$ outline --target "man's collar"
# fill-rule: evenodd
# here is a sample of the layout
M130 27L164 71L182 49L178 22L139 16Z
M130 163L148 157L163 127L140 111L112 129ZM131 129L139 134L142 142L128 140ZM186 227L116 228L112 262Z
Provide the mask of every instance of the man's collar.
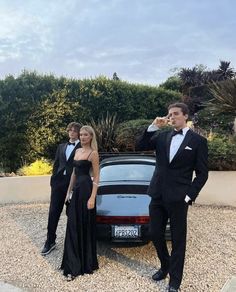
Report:
M76 146L80 141L78 138L77 140L73 141L69 140L70 143L75 143Z
M185 136L187 132L190 128L186 126L187 127L182 128L183 134ZM175 129L174 129L174 130L178 131Z
M185 136L187 132L190 128L186 126L187 127L185 127L181 130L183 130L183 135Z

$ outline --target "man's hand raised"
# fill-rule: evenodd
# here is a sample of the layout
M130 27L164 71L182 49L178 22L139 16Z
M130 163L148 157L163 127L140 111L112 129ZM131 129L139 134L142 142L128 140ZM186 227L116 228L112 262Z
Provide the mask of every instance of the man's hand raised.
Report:
M159 128L163 127L167 125L168 125L169 121L168 117L166 116L164 117L156 117L153 122L152 124L158 127Z

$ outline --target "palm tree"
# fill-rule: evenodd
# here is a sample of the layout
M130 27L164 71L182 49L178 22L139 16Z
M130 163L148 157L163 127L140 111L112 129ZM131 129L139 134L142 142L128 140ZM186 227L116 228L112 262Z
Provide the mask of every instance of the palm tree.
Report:
M187 86L189 87L196 86L198 82L199 84L199 79L201 72L198 71L196 67L191 68L193 69L189 68L182 68L179 73L178 75L180 78L184 86Z
M190 88L198 86L200 86L205 83L204 82L203 74L204 68L202 65L198 65L200 66L196 66L191 69L192 68L182 68L178 74L182 84L182 88L183 94L185 94L189 95Z
M235 77L235 73L234 69L230 67L230 63L232 62L229 61L220 61L220 64L218 70L216 72L218 76L218 81L220 81L234 78Z
M102 117L97 121L95 122L92 118L90 123L94 130L95 131L99 149L99 151L104 152L111 152L115 149L116 145L116 132L118 123L117 122L117 115L115 114L109 114L107 111L106 117Z
M206 104L210 109L216 113L218 113L233 114L236 118L236 79L229 79L224 81L215 83L214 81L209 87L210 91L214 97L213 99L206 103Z
M207 71L203 72L203 82L204 84L208 84L213 82L217 82L219 78L219 75L217 70L213 70L211 71Z
M187 68L183 68L179 71L178 76L179 77L181 81L183 98L182 99L189 107L191 115L198 111L201 107L202 100L201 91L199 92L198 88L203 88L201 87L205 84L204 80L204 74L205 66L201 65L197 65L192 68L193 69ZM197 94L192 92L196 92L196 90L198 91Z

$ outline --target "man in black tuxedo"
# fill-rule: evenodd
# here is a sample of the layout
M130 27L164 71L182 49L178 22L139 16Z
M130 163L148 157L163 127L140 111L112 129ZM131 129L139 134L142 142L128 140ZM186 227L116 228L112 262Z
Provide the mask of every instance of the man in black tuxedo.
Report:
M47 239L41 252L42 255L47 255L55 248L56 244L56 231L60 216L64 205L68 187L73 169L73 161L76 149L82 146L80 145L79 136L80 126L77 122L72 122L67 126L67 130L69 138L69 142L67 143L60 144L57 149L50 183L51 187L51 200L50 202L47 231Z
M186 245L187 217L188 206L195 200L208 178L208 153L207 140L187 127L187 121L189 113L188 107L183 103L173 103L168 108L168 117L156 118L142 136L136 143L136 150L156 150L156 167L147 193L152 197L149 208L150 216L150 227L153 242L162 267L152 276L153 280L159 281L165 278L168 273L170 277L169 282L168 291L178 291L182 280ZM165 237L165 231L168 218L170 219L170 226L172 241L172 250L170 256L167 247ZM174 130L157 131L166 124L172 125ZM192 176L195 171L195 177Z

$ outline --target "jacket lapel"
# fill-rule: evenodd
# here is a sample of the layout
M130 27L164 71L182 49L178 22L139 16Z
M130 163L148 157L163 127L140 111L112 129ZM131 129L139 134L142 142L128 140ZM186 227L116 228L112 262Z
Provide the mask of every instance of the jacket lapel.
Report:
M74 157L75 153L76 150L81 147L80 142L78 142L76 146L75 146L68 159L69 160Z
M172 136L172 131L171 131L167 133L166 144L166 151L167 161L169 162L170 151L170 147Z
M189 143L190 139L191 141L192 135L192 131L193 130L189 129L186 134L184 139L175 155L172 160L171 163L174 161L185 148Z
M63 158L66 162L66 150L67 144L66 142L63 146L62 151Z

